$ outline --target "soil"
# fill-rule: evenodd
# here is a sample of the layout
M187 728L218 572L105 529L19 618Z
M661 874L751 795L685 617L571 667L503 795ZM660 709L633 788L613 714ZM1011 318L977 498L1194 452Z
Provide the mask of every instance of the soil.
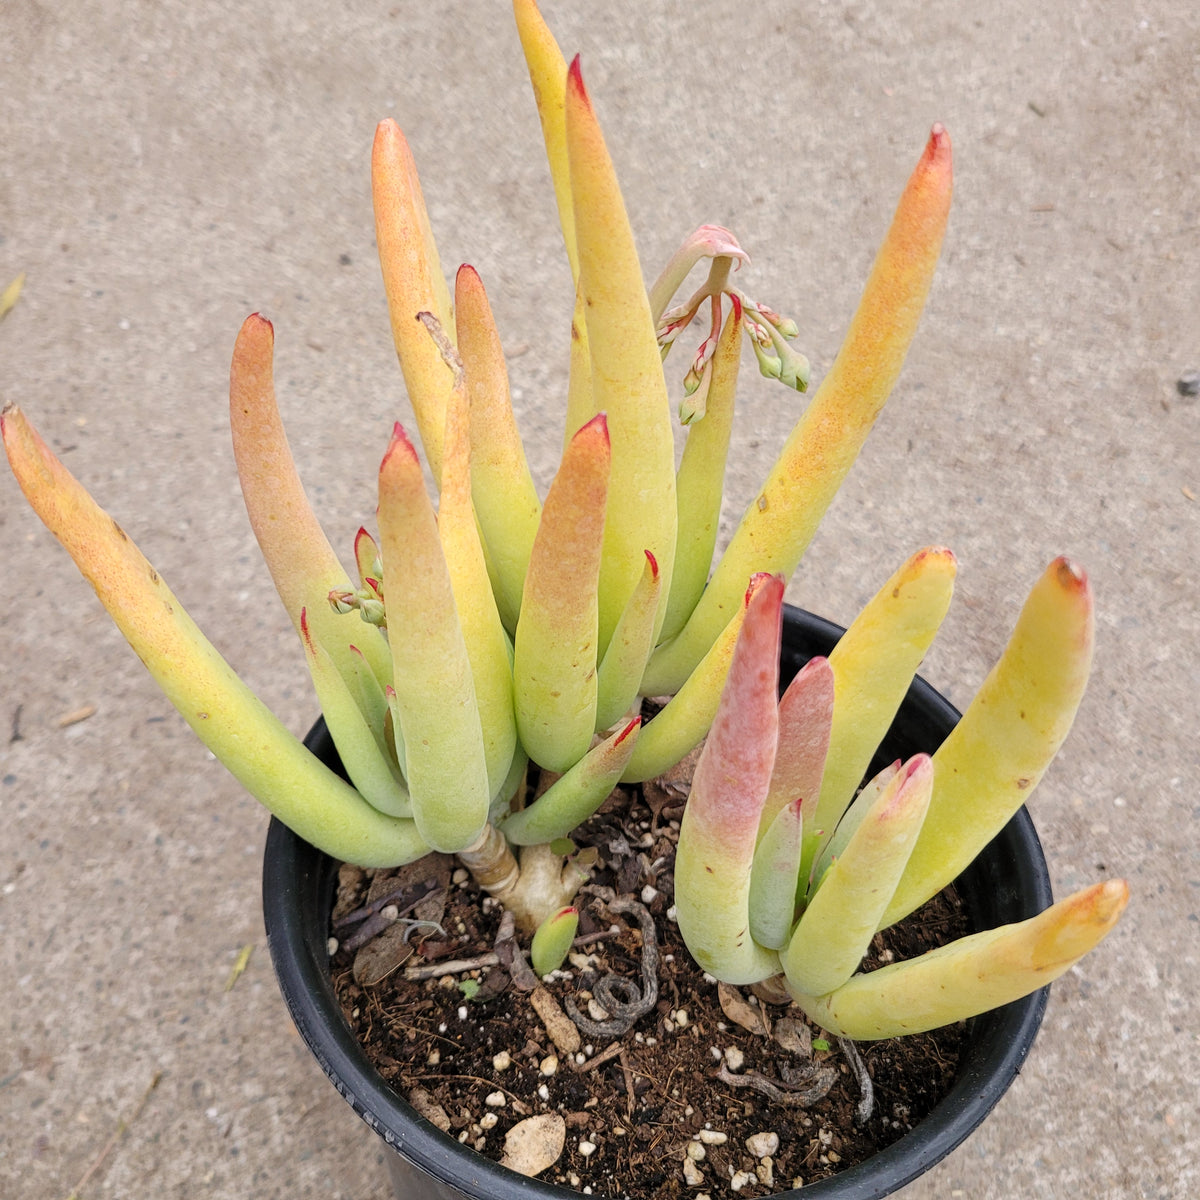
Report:
M621 897L638 902L652 919L657 956L657 1002L621 1037L584 1033L575 1053L556 1045L544 1021L544 992L536 1010L520 962L459 968L458 963L492 953L502 913L448 857L432 856L397 872L369 872L343 866L334 918L334 982L348 1020L384 1078L435 1124L487 1156L503 1159L507 1133L531 1115L559 1114L566 1126L563 1152L538 1177L594 1195L660 1200L707 1194L759 1197L811 1183L869 1157L907 1132L933 1108L954 1081L966 1027L960 1025L902 1039L857 1044L873 1085L874 1107L865 1124L856 1118L863 1095L841 1046L791 1006L760 1001L750 990L720 987L693 964L673 921L672 863L681 805L677 796L648 787L615 792L600 813L577 831L573 841L600 853L589 887L579 896L580 932L572 955L544 985L559 1010L571 1002L584 1017L605 1017L592 992L609 972L641 987L645 940L637 911L612 912L607 901ZM863 970L921 953L970 931L951 888L906 920L875 938ZM354 916L365 904L385 931L356 949ZM574 1027L561 1012L549 1024L561 1043ZM449 968L454 972L425 979L410 976Z

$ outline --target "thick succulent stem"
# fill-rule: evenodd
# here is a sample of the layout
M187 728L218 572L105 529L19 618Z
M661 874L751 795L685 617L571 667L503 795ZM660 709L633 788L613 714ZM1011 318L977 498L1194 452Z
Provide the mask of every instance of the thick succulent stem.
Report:
M495 826L489 823L475 845L458 853L457 858L472 874L482 890L502 904L514 916L517 926L523 933L531 934L545 921L570 903L587 876L586 864L576 860L566 861L547 844L528 846L522 850L519 864L509 844Z

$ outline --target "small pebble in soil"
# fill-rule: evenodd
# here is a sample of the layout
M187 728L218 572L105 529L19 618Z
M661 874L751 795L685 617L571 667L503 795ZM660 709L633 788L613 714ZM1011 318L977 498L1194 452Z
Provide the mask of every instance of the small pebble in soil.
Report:
M773 1186L774 1181L773 1166L773 1160L769 1155L760 1160L756 1168L756 1173L759 1180L762 1184L769 1187Z
M336 954L339 947L339 943L338 939L334 937L330 937L327 941L327 952L331 958Z
M538 1087L538 1095L543 1102L548 1102L550 1097L549 1089L547 1085L543 1084Z
M512 1062L510 1053L506 1050L502 1050L493 1057L492 1062L493 1068L498 1072L502 1072L506 1070L510 1067Z
M467 883L469 876L469 872L464 868L460 867L453 872L452 881L455 885L461 886Z
M688 1158L696 1162L704 1161L707 1151L701 1143L694 1141L689 1142L686 1150L686 1154Z
M579 1152L585 1158L589 1157L595 1152L597 1148L595 1144L589 1141L581 1141L578 1146Z
M1200 370L1190 370L1185 372L1177 379L1176 386L1179 395L1186 397L1194 397L1200 394Z
M730 1181L730 1189L735 1192L739 1192L745 1185L757 1181L755 1175L745 1171L737 1171L732 1177Z
M732 1046L724 1049L724 1058L726 1063L731 1071L740 1071L744 1064L744 1055L740 1048Z
M542 1059L539 1068L542 1075L548 1077L553 1076L557 1071L559 1063L557 1057L553 1055L549 1055Z
M480 1119L479 1124L482 1130L489 1130L493 1128L497 1125L499 1118L497 1114L493 1112L485 1113Z
M457 1013L458 1019L465 1022L468 1018L468 1007L464 1005L458 1008Z
M762 1131L752 1135L746 1139L746 1147L753 1156L760 1159L773 1155L778 1151L780 1143L778 1134L773 1131Z
M691 1187L697 1186L704 1182L704 1176L702 1171L691 1158L685 1157L682 1168L684 1179L687 1185Z
M657 889L648 883L642 890L640 895L643 904L649 905L660 895Z
M430 1050L426 1061L428 1066L436 1066L440 1064L441 1060L440 1051L436 1048Z
M695 1135L699 1141L709 1146L718 1145L724 1145L728 1139L726 1133L708 1128L701 1130Z
M485 1098L485 1105L495 1108L504 1107L506 1104L506 1098L503 1092L497 1091L488 1094Z
M678 1009L674 1015L675 1023L681 1028L686 1027L690 1018L688 1011L685 1009Z

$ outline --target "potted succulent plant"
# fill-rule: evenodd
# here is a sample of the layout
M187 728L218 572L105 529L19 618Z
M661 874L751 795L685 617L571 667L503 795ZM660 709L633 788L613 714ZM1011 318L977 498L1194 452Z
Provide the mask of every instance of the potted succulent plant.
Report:
M906 742L877 774L868 770L897 713L924 695L912 678L950 601L954 556L935 547L910 558L833 648L829 630L810 626L792 652L811 660L777 698L783 588L891 390L918 322L940 249L952 190L949 135L937 125L903 195L841 350L711 574L743 330L764 373L805 391L809 363L789 347L796 327L731 283L746 255L727 229L699 228L647 290L609 155L577 61L568 66L531 0L514 2L541 122L576 292L563 460L545 498L537 496L516 430L499 340L478 273L460 267L452 296L441 271L412 157L394 122L379 125L372 159L377 237L398 355L439 502L434 510L414 443L397 424L379 470L378 538L360 530L350 579L306 502L274 401L271 324L256 314L245 321L234 350L229 401L236 461L255 535L303 646L334 752L311 753L241 683L126 535L59 463L16 407L1 418L8 459L29 501L73 557L156 680L198 735L290 832L273 831L265 881L273 951L289 940L293 964L279 971L298 1024L345 1090L358 1061L335 1014L322 1035L310 1029L330 990L321 980L333 861L386 869L437 854L455 855L491 902L510 914L543 973L559 965L572 945L576 896L593 864L564 840L601 808L618 783L640 784L670 769L706 739L679 835L673 887L679 931L700 967L728 984L765 986L842 1041L886 1037L965 1019L1036 992L1104 936L1125 903L1124 883L1102 883L1045 910L1045 881L1003 911L974 904L975 920L1029 918L867 975L855 973L871 939L963 873L1017 812L1068 730L1091 660L1091 596L1081 569L1059 559L1033 591L1005 655L958 727L944 704L922 743ZM401 1134L376 1112L369 1117L425 1172L449 1163L439 1185L422 1178L419 1194L496 1195L502 1167L464 1167L460 1145L409 1114ZM702 308L712 322L686 377L679 416L688 433L678 469L663 357ZM1002 1090L1023 1056L1040 1010L1033 1001L1012 1024L990 1026ZM913 1172L885 1167L860 1195L882 1195ZM1024 870L1036 876L1036 841L1027 823L1004 832L1025 844ZM708 262L708 278L682 305L671 305L695 266ZM927 1165L966 1134L961 1124L918 1164ZM670 697L647 722L642 699Z

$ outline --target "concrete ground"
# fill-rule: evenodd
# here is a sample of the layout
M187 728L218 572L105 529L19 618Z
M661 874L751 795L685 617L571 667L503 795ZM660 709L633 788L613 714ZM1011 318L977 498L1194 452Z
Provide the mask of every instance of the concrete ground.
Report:
M1196 801L1200 538L1200 400L1178 394L1175 380L1200 366L1200 12L1190 0L1012 0L947 8L905 0L577 5L547 0L545 10L565 49L577 50L612 145L649 274L692 226L709 219L735 228L754 259L743 286L797 321L817 378L827 370L899 191L935 119L950 127L958 163L955 208L931 303L897 391L793 584L791 599L844 622L913 548L946 542L961 560L957 602L924 674L962 705L999 651L1027 587L1058 552L1088 566L1099 598L1096 671L1072 736L1032 802L1060 893L1114 873L1130 879L1134 901L1113 938L1058 984L1028 1066L988 1124L903 1197L1181 1200L1199 1192L1200 809ZM406 412L374 256L367 162L375 121L394 114L412 140L446 268L469 259L487 281L508 350L519 415L543 486L557 456L570 295L532 104L507 6L458 0L272 4L9 0L0 11L0 287L25 270L25 294L0 329L0 397L21 404L70 466L139 543L231 662L297 732L316 714L299 650L262 569L239 498L224 409L228 358L241 319L260 308L276 322L280 397L303 475L331 536L344 546L373 508L373 476L393 418ZM201 747L159 694L65 558L0 471L2 718L0 726L0 1195L63 1198L87 1174L80 1197L383 1197L380 1148L322 1077L284 1015L266 954L257 893L266 816ZM757 377L749 360L725 516L733 523L803 403ZM246 971L226 990L241 948L253 947ZM120 1117L136 1117L103 1157Z

